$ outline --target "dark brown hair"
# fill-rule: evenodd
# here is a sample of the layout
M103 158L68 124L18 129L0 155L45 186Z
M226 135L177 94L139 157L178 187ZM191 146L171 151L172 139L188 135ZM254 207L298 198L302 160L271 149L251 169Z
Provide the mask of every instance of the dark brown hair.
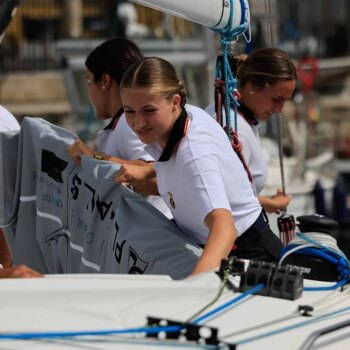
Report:
M264 48L262 49L258 49L252 52L249 56L245 55L239 55L230 58L230 64L231 68L239 82L239 86L243 88L248 81L257 86L273 85L280 81L296 80L297 78L296 69L291 59L286 52L279 49L271 48Z
M147 88L150 93L168 100L172 99L175 94L179 94L181 98L181 104L182 108L186 104L187 92L183 81L179 80L173 66L166 60L156 57L149 57L143 59L139 62L131 66L126 73L123 78L120 85L121 89L131 87L136 87Z
M103 74L107 74L119 84L123 76L129 67L136 62L140 61L144 57L136 44L127 39L120 37L114 38L104 42L95 48L87 57L85 64L89 71L93 73L95 82L101 81Z

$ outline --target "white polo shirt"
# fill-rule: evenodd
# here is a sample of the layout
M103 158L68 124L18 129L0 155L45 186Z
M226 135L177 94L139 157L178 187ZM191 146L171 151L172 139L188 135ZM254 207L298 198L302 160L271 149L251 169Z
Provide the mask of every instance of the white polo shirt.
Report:
M128 125L125 118L124 112L121 116L118 115L108 124L106 128L98 132L97 138L98 136L99 150L100 150L109 155L126 160L143 160L147 162L151 162L155 159L145 150L145 146L138 137L131 129ZM150 196L142 195L145 199L166 216L167 218L172 219L172 215L169 209L160 196Z
M6 131L19 130L20 128L20 126L18 122L14 116L5 108L0 105L0 131Z
M209 115L201 109L187 104L185 108L189 117L186 134L177 145L169 160L157 162L154 167L157 174L158 189L165 202L169 207L179 228L183 231L197 243L205 245L209 232L204 223L206 216L215 209L223 208L231 211L236 225L238 235L242 234L255 222L261 211L261 206L254 194L251 184L240 160L233 150L226 134L219 124ZM157 143L145 146L153 157L158 160L163 151Z
M253 179L253 182L257 196L260 193L265 185L267 176L267 160L261 146L259 131L259 125L250 124L247 121L239 111L237 114L237 119L238 137L243 147L243 154L248 166ZM206 110L210 115L216 118L214 102L207 107ZM231 126L235 131L234 111L231 109L230 119L231 117Z

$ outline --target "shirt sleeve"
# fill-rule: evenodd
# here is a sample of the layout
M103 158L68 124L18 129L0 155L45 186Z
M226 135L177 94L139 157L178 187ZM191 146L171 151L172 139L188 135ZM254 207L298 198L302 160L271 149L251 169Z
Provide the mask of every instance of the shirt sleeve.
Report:
M226 209L231 211L231 208L224 182L222 177L222 173L218 164L217 161L209 157L204 157L194 161L188 165L189 176L188 180L188 184L191 189L190 193L191 197L190 201L195 207L193 212L197 212L203 221L209 213L216 209Z

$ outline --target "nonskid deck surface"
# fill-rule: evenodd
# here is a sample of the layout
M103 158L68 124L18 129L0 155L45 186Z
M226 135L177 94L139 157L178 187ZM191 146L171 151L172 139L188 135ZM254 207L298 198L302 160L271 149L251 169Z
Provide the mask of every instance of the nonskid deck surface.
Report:
M173 281L166 276L89 275L70 275L60 276L52 275L42 279L0 280L1 291L0 308L1 312L0 325L1 333L46 332L75 332L117 330L144 327L149 316L185 322L200 309L214 299L220 287L220 281L215 273L207 273L192 279ZM219 336L226 342L240 344L237 349L299 349L306 339L312 332L349 319L350 305L349 290L342 291L327 291L303 292L302 298L292 301L260 296L250 296L208 319L202 324L219 329ZM147 338L127 338L121 335L105 336L94 336L71 338L52 338L36 340L0 340L0 349L82 349L122 349L181 348L186 349L193 347L194 343L165 342ZM345 328L323 340L325 349L331 349L333 344L337 344L337 349L347 349L349 345L349 330ZM311 317L303 317L295 313L299 305L316 305L318 311ZM212 309L226 303L240 294L226 290L220 298L211 308ZM294 325L299 327L253 341L249 338ZM305 280L304 284L308 286L323 286L331 284ZM332 315L327 319L319 319L326 315ZM204 348L197 344L196 348Z

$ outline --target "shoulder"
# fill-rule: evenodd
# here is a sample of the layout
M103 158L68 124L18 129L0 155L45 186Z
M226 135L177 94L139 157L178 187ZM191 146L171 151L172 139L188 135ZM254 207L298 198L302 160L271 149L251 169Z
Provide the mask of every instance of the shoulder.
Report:
M20 126L17 120L16 119L7 109L0 105L0 131L4 131L19 130L20 128Z
M120 118L115 128L115 133L118 134L119 137L125 139L135 139L141 142L138 137L132 130L129 126L126 120L124 112L120 117Z
M117 122L116 128L121 129L122 129L126 128L131 130L127 123L124 112L120 117L118 123Z
M212 103L208 105L205 109L206 112L214 118L216 113L215 112L215 104L213 101Z
M249 137L249 138L254 137L255 137L254 126L248 123L246 119L243 116L243 115L238 112L237 115L238 133L239 137L241 135ZM233 117L232 116L231 122L232 127L234 127L234 121ZM231 116L233 115L233 111L231 114Z
M185 106L187 112L190 119L190 123L188 129L185 139L188 143L197 153L202 154L206 154L209 152L211 153L218 149L225 150L226 147L230 149L232 148L226 133L218 122L213 118L209 114L203 110L197 107L189 105Z
M206 111L198 107L191 105L186 105L185 108L191 121L191 124L195 125L200 128L208 128L208 127L216 129L222 129L221 127L211 115Z

